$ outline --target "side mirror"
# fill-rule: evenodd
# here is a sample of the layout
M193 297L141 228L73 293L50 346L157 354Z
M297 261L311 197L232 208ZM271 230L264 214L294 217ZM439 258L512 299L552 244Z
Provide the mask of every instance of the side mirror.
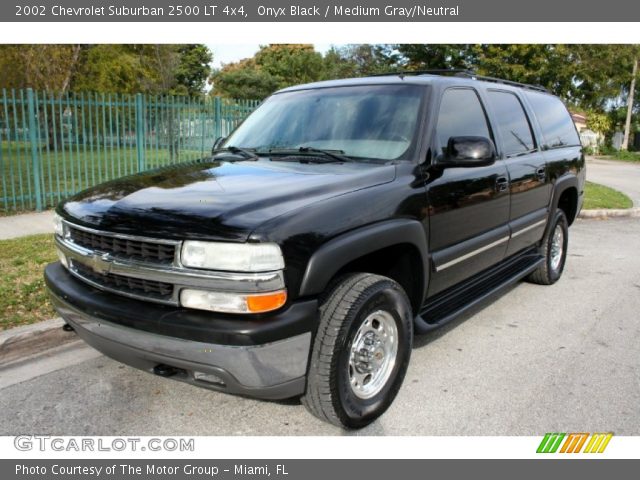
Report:
M443 167L475 167L491 165L496 159L496 150L492 141L486 137L474 136L459 136L449 138L445 155L438 163Z
M215 152L218 148L226 139L226 137L221 137L223 136L216 138L213 144L211 152Z

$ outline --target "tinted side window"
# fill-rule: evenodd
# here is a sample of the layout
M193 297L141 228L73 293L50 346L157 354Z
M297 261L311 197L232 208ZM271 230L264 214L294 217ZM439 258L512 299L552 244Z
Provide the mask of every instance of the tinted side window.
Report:
M504 149L504 153L508 156L512 156L532 151L535 147L532 132L525 112L517 96L512 93L507 92L490 90L488 93L488 99L496 118L497 127L501 133Z
M487 138L491 138L484 110L475 91L470 89L449 89L444 92L440 107L436 130L441 149L446 149L447 144L450 137L459 136L482 136Z
M562 102L557 98L547 94L528 92L527 95L541 128L544 141L544 145L548 148L554 148L566 146L577 146L581 144L576 130L568 111Z

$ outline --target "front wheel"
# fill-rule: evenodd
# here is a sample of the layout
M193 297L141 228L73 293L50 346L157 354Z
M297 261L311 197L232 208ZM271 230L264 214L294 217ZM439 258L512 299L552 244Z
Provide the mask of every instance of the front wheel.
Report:
M530 282L545 285L550 285L556 282L562 274L566 260L568 241L568 222L564 211L558 209L555 213L550 226L542 242L541 251L545 262L527 277Z
M342 277L327 293L320 306L320 321L311 356L305 395L302 400L309 411L320 419L345 428L360 428L366 426L386 411L399 391L409 363L413 337L413 321L410 303L403 289L394 280L378 275L359 273Z

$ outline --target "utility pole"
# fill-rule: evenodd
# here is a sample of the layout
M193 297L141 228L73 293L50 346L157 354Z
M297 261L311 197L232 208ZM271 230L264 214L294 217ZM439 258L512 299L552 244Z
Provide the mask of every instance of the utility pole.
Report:
M628 146L630 134L631 124L631 117L633 108L635 87L636 85L636 79L638 67L638 56L634 60L632 77L628 99L627 113L626 118L623 141L621 146L621 150L626 151L628 150Z

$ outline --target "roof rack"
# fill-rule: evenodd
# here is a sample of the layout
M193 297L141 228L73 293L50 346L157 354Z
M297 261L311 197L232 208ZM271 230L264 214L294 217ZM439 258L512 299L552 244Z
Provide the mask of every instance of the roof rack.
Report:
M398 71L372 75L373 76L400 76L401 78L405 76L432 75L446 76L447 75L463 77L475 80L478 80L519 87L549 93L548 89L540 85L529 84L502 79L494 77L480 75L471 70L465 69L429 69L425 70L405 71Z

